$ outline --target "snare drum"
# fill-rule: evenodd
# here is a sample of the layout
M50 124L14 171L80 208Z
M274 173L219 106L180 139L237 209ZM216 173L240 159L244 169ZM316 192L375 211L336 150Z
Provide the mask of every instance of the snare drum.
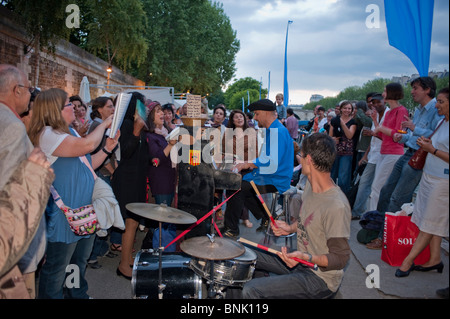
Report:
M162 258L162 284L167 285L163 291L163 299L202 299L202 279L188 267L189 263L190 257L176 253L163 253ZM132 273L132 289L133 297L137 299L158 299L159 271L159 255L153 253L152 250L141 250L136 255Z
M211 262L214 262L214 282L226 286L241 287L247 282L251 280L254 272L257 256L251 249L245 247L245 253L237 258L231 260L211 261L195 258L191 258L189 265L194 272L200 276L208 280L210 279Z

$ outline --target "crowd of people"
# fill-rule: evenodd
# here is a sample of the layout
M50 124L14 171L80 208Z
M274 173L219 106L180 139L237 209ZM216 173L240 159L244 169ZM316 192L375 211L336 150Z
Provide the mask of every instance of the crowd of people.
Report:
M310 131L309 136L299 142L298 122L292 109L284 107L282 94L276 95L276 102L266 99L251 104L248 109L251 113L233 110L229 115L225 105L217 105L207 125L220 130L221 157L232 158L234 170L242 176L241 190L229 198L225 212L223 235L231 239L239 238L239 223L242 218L246 227L254 227L249 220L249 212L262 222L255 231L265 231L269 226L270 220L254 190L254 184L260 194L277 192L282 194L297 184L296 171L302 175L302 209L294 215L299 220L294 223L278 221L276 227L271 226L277 237L297 232L297 251L288 253L285 249L276 256L258 252L256 268L273 273L271 277L263 276L250 280L241 291L243 298L329 298L335 295L343 278L344 268L349 259L350 219L360 219L366 212L374 211L381 216L386 212L398 212L404 203L410 203L418 186L416 205L412 220L420 228L420 233L410 253L396 273L396 277L405 277L412 271L442 270L440 247L442 237L448 237L449 92L447 87L436 93L436 85L432 78L422 77L411 82L412 95L418 106L413 116L398 102L404 98L404 86L394 83L387 84L384 91L368 93L365 101L343 101L334 109L327 111L319 105L306 129ZM0 245L0 298L87 299L88 284L84 276L87 267L100 268L97 257L121 252L116 274L131 280L136 232L141 225L148 230L144 241L157 250L159 228L126 208L126 204L150 202L173 206L177 188L177 164L172 161L171 154L179 139L168 139L169 133L182 123L180 117L186 114L186 109L149 100L139 92L133 92L119 132L111 139L107 133L112 123L115 103L111 97L96 97L88 106L77 96L69 96L64 90L55 88L42 91L31 87L24 72L13 66L2 64L0 68L0 197L1 238ZM112 226L107 232L109 243L102 235L78 235L73 232L57 201L62 200L67 207L76 208L91 205L97 178L111 186L124 224L123 230ZM424 170L417 170L407 164L419 147L428 153ZM68 265L76 265L80 272L79 284L71 287L65 283ZM414 258L429 244L431 248L431 259L424 265L414 265ZM176 225L167 223L161 228L165 238L175 238ZM366 246L370 249L382 249L382 230ZM298 259L316 264L318 271L298 266ZM142 104L148 113L146 119L136 115ZM265 136L261 146L258 131L264 129ZM360 174L359 184L355 187L353 176ZM221 196L230 197L230 191L226 190ZM40 276L36 292L36 272Z

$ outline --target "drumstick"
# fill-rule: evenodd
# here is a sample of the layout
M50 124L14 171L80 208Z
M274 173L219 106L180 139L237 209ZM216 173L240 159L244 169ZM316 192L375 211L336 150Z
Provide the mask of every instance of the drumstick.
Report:
M270 253L275 254L280 253L277 250L264 246L258 244L250 241L246 239L241 237L239 240L241 242L266 251ZM314 269L315 270L319 269L317 265L299 258L295 257L289 257L289 258L294 260L305 265Z
M252 181L250 181L250 183L255 191L257 195L258 198L262 204L265 209L266 212L273 224L275 228L278 228L278 226L275 221L270 212L270 211L264 201L261 195L254 182Z

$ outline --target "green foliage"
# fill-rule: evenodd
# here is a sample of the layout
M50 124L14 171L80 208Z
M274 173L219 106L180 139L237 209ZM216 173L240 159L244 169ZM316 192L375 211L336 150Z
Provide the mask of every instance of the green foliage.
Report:
M12 17L16 18L16 22L24 27L30 39L30 46L35 47L36 51L46 49L54 52L56 42L60 39L68 39L70 34L70 29L66 27L66 21L67 13L65 12L66 6L74 2L70 0L50 0L40 1L18 0L11 0L9 1L2 1L2 4L17 14Z
M388 79L374 79L376 80L371 80L361 86L362 87L356 86L349 87L340 92L336 97L328 97L317 102L307 103L303 109L310 110L314 109L318 105L322 105L325 109L334 108L336 104L344 100L357 101L362 100L366 101L366 95L371 92L383 93L385 86L392 81ZM411 94L411 87L409 84L404 87L405 98L399 101L400 103L405 106L408 110L413 111L417 105L414 101ZM435 80L437 85L437 91L449 85L449 77Z
M99 0L97 1L86 1L87 7L87 14L92 20L88 23L86 27L89 34L87 45L88 50L98 55L106 55L108 61L111 65L115 60L125 70L133 63L139 66L145 59L148 46L145 38L143 35L147 25L146 17L140 0Z
M258 90L254 89L247 89L249 90L245 90L234 93L231 98L230 102L227 106L227 109L237 109L242 110L242 107L244 103L245 110L246 112L246 109L249 104L248 97L250 97L250 103L252 103L259 100L259 88Z
M259 96L260 82L250 77L246 77L235 81L234 83L229 86L225 93L225 104L228 109L242 109L242 97L244 97L244 105L247 106L248 104L248 96L247 91L249 91L250 97L250 103L254 102L260 99ZM261 89L261 95L263 99L267 95L268 91L267 89Z
M217 91L235 75L235 58L240 46L239 42L236 38L236 33L232 28L229 18L225 15L222 5L205 0L142 0L149 23L145 36L149 43L146 61L140 68L135 68L134 74L139 78L154 86L170 86L181 92L187 92L204 95Z

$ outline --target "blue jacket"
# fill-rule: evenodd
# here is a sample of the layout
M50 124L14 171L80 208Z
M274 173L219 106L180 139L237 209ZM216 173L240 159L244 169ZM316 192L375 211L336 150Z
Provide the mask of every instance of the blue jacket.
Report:
M278 120L275 120L266 131L264 143L263 143L260 156L252 162L258 167L242 177L244 181L253 181L258 185L271 185L275 186L280 194L283 193L289 189L292 177L294 165L294 148L293 141L288 131Z

